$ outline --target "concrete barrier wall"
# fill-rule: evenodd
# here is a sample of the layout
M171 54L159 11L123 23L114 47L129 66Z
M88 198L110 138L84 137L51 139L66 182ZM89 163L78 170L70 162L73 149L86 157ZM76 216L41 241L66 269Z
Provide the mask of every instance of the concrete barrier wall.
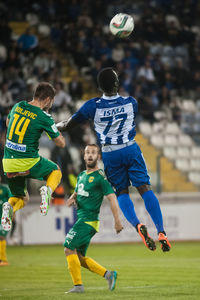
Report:
M51 206L47 216L43 217L40 213L38 200L34 203L30 203L23 209L17 213L18 231L20 238L21 244L46 244L63 243L67 232L73 225L76 219L76 210L65 206ZM164 221L165 229L170 240L200 240L200 198L199 194L164 194L159 196ZM102 243L107 242L132 242L141 240L136 231L126 220L122 214L121 215L122 221L125 229L118 235L115 233L114 226L114 222L111 211L109 206L109 202L105 199L101 209L100 218L100 232L95 235L92 242ZM133 196L136 212L140 221L148 226L149 232L156 240L157 236L155 227L144 206L143 200L138 196Z

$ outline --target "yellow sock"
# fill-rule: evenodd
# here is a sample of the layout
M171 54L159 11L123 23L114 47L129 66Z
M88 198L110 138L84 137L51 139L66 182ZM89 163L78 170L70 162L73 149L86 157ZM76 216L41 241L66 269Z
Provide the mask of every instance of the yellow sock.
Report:
M107 269L102 266L92 259L93 258L87 257L81 257L80 262L81 262L81 266L82 266L90 270L90 271L95 273L103 277L107 270Z
M0 240L0 262L2 259L2 242L4 241Z
M53 192L59 184L61 180L62 176L62 172L59 170L55 170L51 172L47 179L46 185L50 187L52 191Z
M14 213L18 210L24 207L24 203L23 199L19 198L15 205L14 205L13 209L13 213Z
M19 199L20 199L22 198L14 197L10 197L8 201L11 205L13 208L14 206Z
M79 259L77 254L72 254L66 257L68 265L68 268L74 285L82 285L81 271L81 267Z
M6 249L6 240L2 240L0 241L1 247L0 245L1 251L1 258L0 258L3 262L7 262Z
M13 208L13 212L15 212L20 209L24 207L24 202L22 198L16 197L10 197L8 201L11 205Z

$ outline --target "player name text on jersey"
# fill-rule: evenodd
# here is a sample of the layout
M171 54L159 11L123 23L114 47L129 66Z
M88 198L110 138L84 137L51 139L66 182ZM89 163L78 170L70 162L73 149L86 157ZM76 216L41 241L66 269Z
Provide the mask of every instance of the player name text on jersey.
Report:
M104 111L104 116L109 116L124 112L124 110L125 112L124 107L119 107L115 108L107 110Z
M23 115L31 118L34 119L37 117L37 114L34 113L27 110L23 110L22 108L18 106L17 108L16 106L15 112L17 112Z

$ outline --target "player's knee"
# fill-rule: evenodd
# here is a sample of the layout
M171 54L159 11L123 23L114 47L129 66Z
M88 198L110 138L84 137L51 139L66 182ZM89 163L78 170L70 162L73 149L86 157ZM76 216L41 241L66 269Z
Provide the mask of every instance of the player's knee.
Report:
M48 176L49 179L49 176L53 174L55 176L60 179L62 178L62 173L60 168L57 164L57 167L58 169L53 170Z
M77 252L74 250L72 250L66 247L64 249L64 254L67 256L72 255L70 254L75 254Z
M84 261L84 256L81 256L83 255L79 252L77 252L77 254L79 258L80 262Z
M67 257L69 254L69 250L71 250L65 247L64 249L64 253Z
M58 166L58 170L54 170L56 171L58 180L61 181L62 177L62 173L60 168Z
M151 190L151 186L147 184L143 184L145 185L142 185L138 187L137 188L137 189L141 196L146 192L150 190Z
M78 255L81 266L85 268L88 268L87 261L86 257L84 256L79 252L77 252L77 256Z
M117 192L117 196L124 194L129 194L129 192L128 188L125 188L125 189L118 191Z

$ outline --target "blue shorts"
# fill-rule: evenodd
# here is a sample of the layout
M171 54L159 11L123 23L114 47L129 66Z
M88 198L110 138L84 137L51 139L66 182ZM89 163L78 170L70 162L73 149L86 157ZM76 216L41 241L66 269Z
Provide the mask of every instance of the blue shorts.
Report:
M118 150L109 152L103 152L102 155L105 171L107 177L110 182L116 190L117 193L126 188L131 184L136 187L146 184L150 185L150 177L149 177L143 155L137 143Z

